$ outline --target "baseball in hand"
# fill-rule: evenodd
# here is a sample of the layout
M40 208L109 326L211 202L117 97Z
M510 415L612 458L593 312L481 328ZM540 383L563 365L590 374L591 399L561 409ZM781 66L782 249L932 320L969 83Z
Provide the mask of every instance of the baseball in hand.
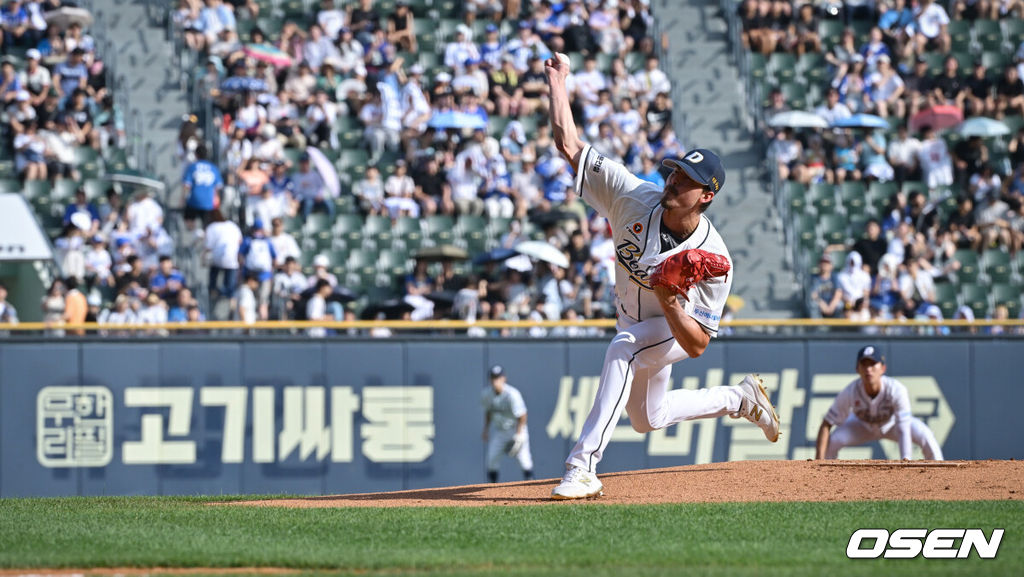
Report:
M566 65L567 67L570 66L570 59L566 54L562 53L556 53L556 57L557 57L559 61Z

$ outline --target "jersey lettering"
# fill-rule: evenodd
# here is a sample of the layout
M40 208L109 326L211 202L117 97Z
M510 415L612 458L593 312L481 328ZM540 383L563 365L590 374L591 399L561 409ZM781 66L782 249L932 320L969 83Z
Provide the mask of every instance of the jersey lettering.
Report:
M627 270L632 280L644 288L651 289L647 282L648 274L646 268L641 266L638 261L642 253L639 247L634 243L630 241L626 241L618 246L616 251L617 259L620 265Z
M694 163L698 163L702 162L704 158L702 154L698 151L694 151L684 158L689 161Z
M593 164L592 167L593 172L598 174L601 172L601 168L605 158L603 155L599 155Z

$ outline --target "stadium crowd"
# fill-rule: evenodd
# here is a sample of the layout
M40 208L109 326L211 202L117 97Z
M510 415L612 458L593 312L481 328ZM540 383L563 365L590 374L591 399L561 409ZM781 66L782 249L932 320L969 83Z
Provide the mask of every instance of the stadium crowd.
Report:
M1016 318L1021 309L1021 252L1024 236L1024 3L956 0L947 4L931 0L796 4L767 0L744 0L737 14L748 59L766 78L758 114L776 192L791 209L798 266L806 272L807 311L812 317L867 319Z
M608 155L625 163L645 179L661 182L660 159L684 152L672 126L671 84L660 67L648 0L483 1L430 9L421 2L323 0L312 10L251 1L181 0L171 15L185 46L199 56L194 83L214 105L218 134L203 135L197 113L183 122L179 137L185 228L172 239L164 225L166 207L146 192L74 190L55 241L65 278L54 282L42 304L47 322L96 320L112 325L169 321L353 318L358 311L368 318L597 318L613 316L614 251L606 223L587 211L574 194L571 170L555 149L549 130L543 61L558 50L571 54L575 71L570 80L574 109L589 140ZM544 241L569 262L568 268L530 259L507 249L527 240ZM174 261L175 246L201 250L207 277L187 279ZM86 75L81 92L57 101L73 110L103 101ZM60 66L88 67L92 61L79 45ZM100 132L80 135L80 145L104 147L111 137ZM420 257L424 250L450 243L469 252ZM21 178L53 178L54 170L27 164ZM369 231L370 223L383 224L383 235Z

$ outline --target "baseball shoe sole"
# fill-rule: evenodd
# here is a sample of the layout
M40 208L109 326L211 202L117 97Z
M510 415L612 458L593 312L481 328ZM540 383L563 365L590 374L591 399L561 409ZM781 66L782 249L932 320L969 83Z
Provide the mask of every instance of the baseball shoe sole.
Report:
M770 442L777 442L780 435L779 428L779 418L759 376L751 374L746 377L738 386L741 390L743 398L739 412L729 415L735 418L743 417L760 427Z

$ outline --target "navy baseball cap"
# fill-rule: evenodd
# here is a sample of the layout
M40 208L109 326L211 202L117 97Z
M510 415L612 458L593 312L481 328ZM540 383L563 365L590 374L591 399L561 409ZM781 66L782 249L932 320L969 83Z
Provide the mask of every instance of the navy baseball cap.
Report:
M713 192L717 194L725 184L725 169L718 155L708 149L696 149L689 151L682 159L663 159L663 166L673 169L680 169L686 172L688 176L698 183L708 188Z
M500 365L495 365L490 368L489 373L490 378L496 378L504 375L504 368Z
M857 363L859 364L863 359L870 359L879 363L885 363L885 358L881 351L876 346L868 345L859 350L857 357Z

